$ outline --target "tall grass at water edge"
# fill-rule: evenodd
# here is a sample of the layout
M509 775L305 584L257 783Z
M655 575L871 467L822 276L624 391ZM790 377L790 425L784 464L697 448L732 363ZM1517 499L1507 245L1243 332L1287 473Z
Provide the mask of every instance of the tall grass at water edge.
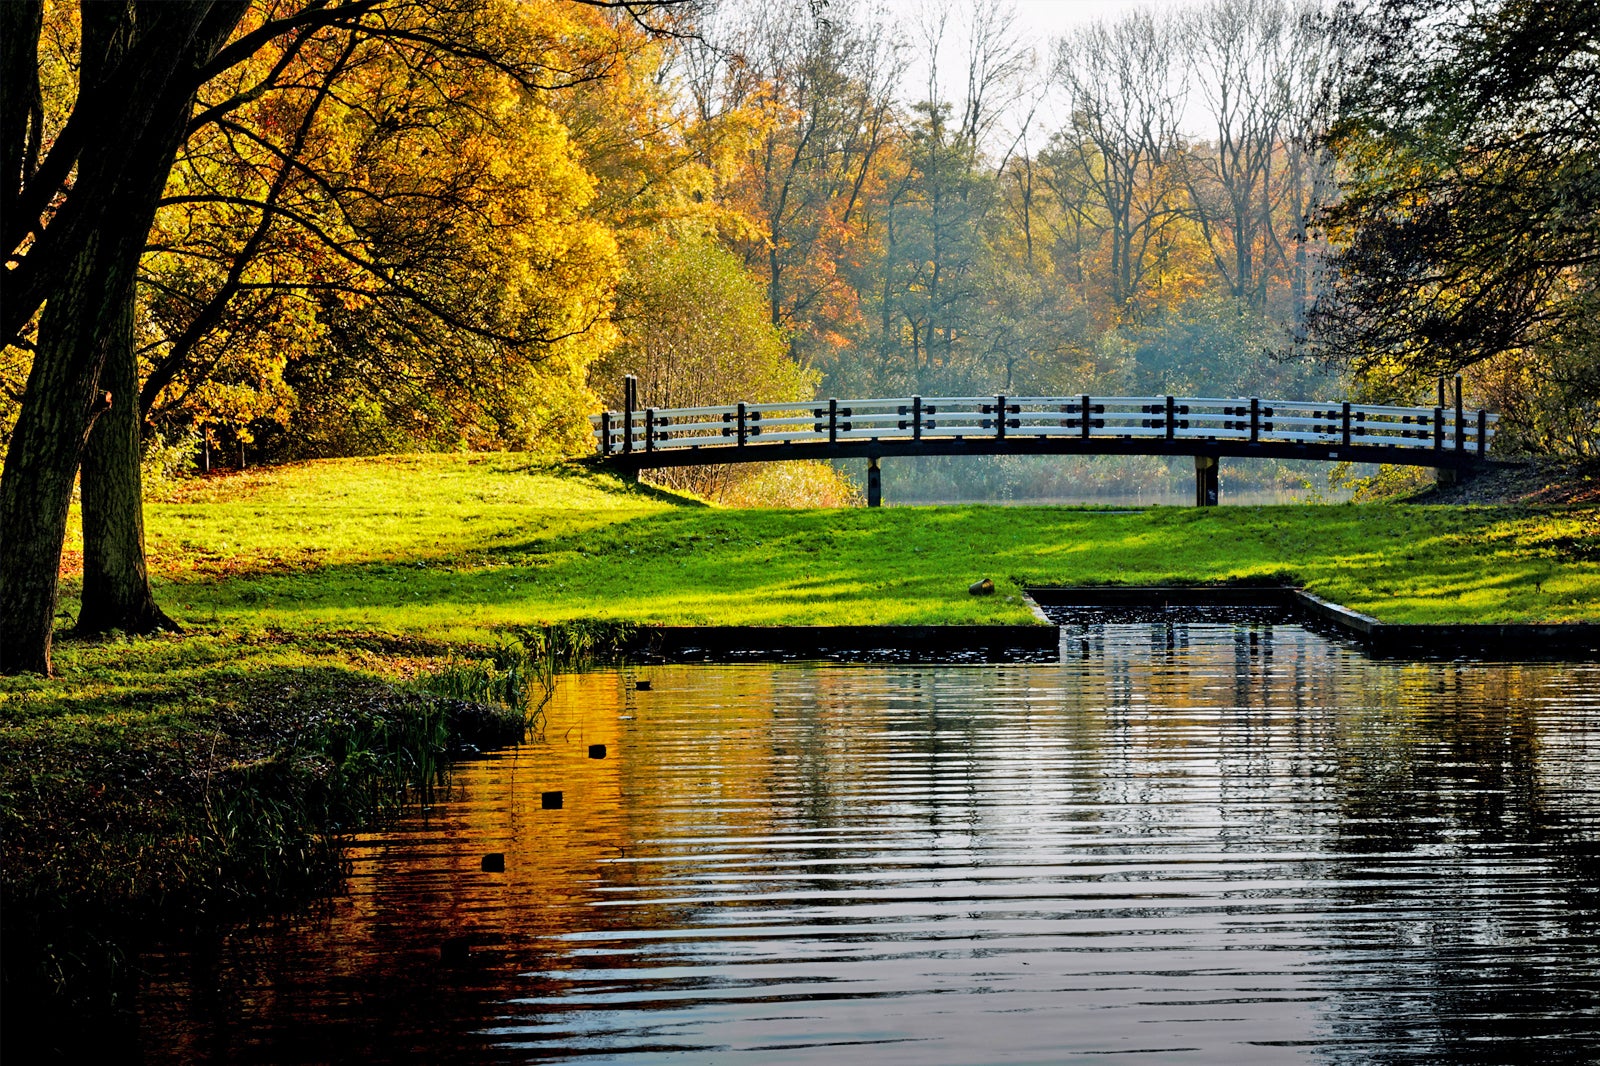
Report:
M421 689L435 696L504 708L521 716L524 732L537 732L543 724L543 712L554 692L557 674L587 667L598 657L617 659L635 627L617 623L580 620L525 629L489 650L483 658L453 659L421 680Z

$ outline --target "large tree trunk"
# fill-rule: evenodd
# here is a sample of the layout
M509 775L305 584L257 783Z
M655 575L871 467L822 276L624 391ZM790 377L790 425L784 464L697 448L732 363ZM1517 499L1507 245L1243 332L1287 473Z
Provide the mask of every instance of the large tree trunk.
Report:
M0 671L49 673L51 642L57 602L60 558L73 486L88 430L106 402L97 384L104 357L104 340L96 327L113 310L105 305L110 281L118 292L131 281L131 268L112 278L97 245L92 245L75 262L41 315L38 342L25 397L0 476L0 659Z
M134 286L129 285L119 314L107 337L107 350L100 380L102 389L110 395L110 407L96 419L83 454L80 473L83 538L83 580L80 611L74 632L84 636L118 630L133 633L146 633L179 628L157 606L149 586L144 546L140 457L141 424L138 375L134 339Z
M26 320L34 291L46 292L30 376L0 478L0 672L50 671L60 558L72 487L94 419L106 401L98 383L114 327L123 312L163 186L186 131L200 67L214 55L246 9L242 0L225 3L110 3L82 8L82 61L74 119L83 114L86 132L70 192L43 235L5 280L6 316ZM47 244L58 254L42 256ZM20 288L11 284L27 273Z

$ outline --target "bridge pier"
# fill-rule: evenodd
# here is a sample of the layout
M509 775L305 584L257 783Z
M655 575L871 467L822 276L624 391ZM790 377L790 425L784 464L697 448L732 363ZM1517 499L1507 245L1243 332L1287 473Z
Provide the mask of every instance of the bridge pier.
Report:
M1212 456L1195 456L1196 502L1197 507L1217 506L1219 502L1219 477L1220 467L1219 458Z
M881 474L879 457L869 457L867 472L867 506L874 508L881 506L882 497Z

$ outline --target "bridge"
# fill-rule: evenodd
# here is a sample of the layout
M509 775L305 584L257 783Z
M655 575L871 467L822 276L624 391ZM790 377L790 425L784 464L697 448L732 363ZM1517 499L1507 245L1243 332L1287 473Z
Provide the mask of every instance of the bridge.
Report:
M1217 504L1221 458L1266 458L1411 465L1436 468L1449 480L1485 463L1497 416L1484 410L1463 410L1460 378L1455 379L1454 404L1447 404L1441 378L1437 405L1431 408L1258 398L1055 396L923 396L668 408L638 407L636 380L625 378L623 409L592 416L600 462L629 475L650 468L809 459L867 461L868 506L881 504L881 458L930 455L1130 455L1193 456L1196 470L1196 505Z

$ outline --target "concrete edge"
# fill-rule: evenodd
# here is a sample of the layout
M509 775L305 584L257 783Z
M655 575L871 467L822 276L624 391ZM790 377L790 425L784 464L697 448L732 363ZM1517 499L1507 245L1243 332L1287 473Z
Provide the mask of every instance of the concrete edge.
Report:
M640 626L634 640L623 650L631 657L660 661L720 661L771 658L816 658L849 661L1003 662L1058 661L1060 639L1058 626L1049 623L1038 625L902 625Z
M1488 658L1600 660L1600 623L1514 624L1389 624L1296 587L1283 585L1168 586L1029 586L1022 589L1030 609L1045 625L901 625L641 626L622 653L639 661L700 662L799 659L871 662L1009 663L1059 661L1060 627L1045 616L1041 606L1274 606L1355 641L1368 654L1380 657L1465 654Z
M1393 628L1373 617L1321 598L1300 588L1290 590L1297 607L1316 618L1330 623L1348 632L1369 637L1388 628Z
M1034 603L1051 606L1250 606L1293 607L1295 587L1280 585L1161 585L1157 586L1103 585L1099 586L1024 586L1023 593Z
M1293 586L1041 586L1024 588L1026 594L1040 603L1063 606L1270 606L1290 609L1359 642L1365 651L1373 655L1466 654L1494 658L1527 658L1600 659L1600 623L1411 624L1386 623Z

